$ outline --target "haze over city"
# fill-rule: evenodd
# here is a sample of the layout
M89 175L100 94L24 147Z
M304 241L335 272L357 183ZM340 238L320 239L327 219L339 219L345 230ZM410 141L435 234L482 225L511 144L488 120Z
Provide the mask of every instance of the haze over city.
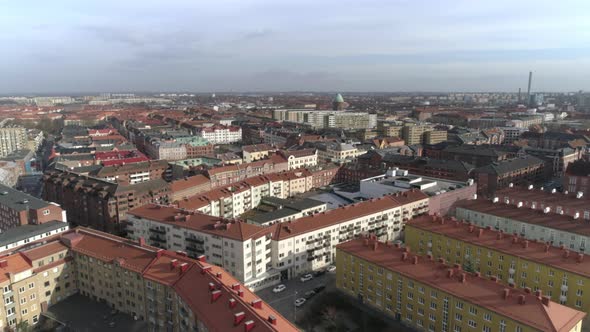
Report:
M0 42L2 46L0 93L43 93L97 91L374 91L515 91L526 86L528 71L535 71L534 91L573 91L590 89L590 21L588 17L590 2L586 1L276 1L110 1L62 1L58 2L4 1L0 13Z

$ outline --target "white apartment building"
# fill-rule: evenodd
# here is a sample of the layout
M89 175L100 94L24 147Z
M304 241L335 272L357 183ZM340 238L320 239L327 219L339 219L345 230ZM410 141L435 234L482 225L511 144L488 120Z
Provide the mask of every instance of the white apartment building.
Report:
M166 141L155 139L145 145L145 151L148 156L153 159L160 160L180 160L187 159L187 152L185 144L183 143L172 141Z
M318 154L317 150L313 149L304 149L302 150L280 150L279 152L288 162L288 170L299 169L297 168L311 167L316 166L318 162Z
M420 191L412 191L401 194L387 196L323 212L284 223L267 226L248 224L241 221L207 215L199 212L191 212L177 208L151 204L129 211L127 215L129 237L135 240L143 238L151 245L172 250L182 251L193 257L205 255L207 260L226 269L239 280L252 289L260 289L274 285L286 278L292 278L300 274L324 268L334 262L336 245L361 235L371 233L383 240L395 240L400 238L404 223L414 217L428 212L428 197Z
M0 254L4 255L24 246L39 240L59 234L69 230L69 226L67 222L64 222L55 220L40 224L28 224L9 229L1 233L0 234Z
M366 151L360 151L355 147L351 144L345 143L329 143L319 148L318 149L318 155L320 159L325 160L329 160L338 163L342 163L354 160L357 157Z
M282 173L276 173L249 178L243 181L209 191L178 202L178 207L190 211L198 211L209 215L227 218L235 218L259 205L263 197L270 197L287 198L297 194L307 192L313 188L313 178L310 172L306 170Z
M25 127L4 127L0 129L0 157L4 157L16 150L27 149L27 133Z
M246 286L252 289L264 288L280 282L280 274L272 269L271 258L270 254L273 228L261 227L233 220L211 216L199 213L191 213L174 208L150 204L128 212L128 237L135 240L143 237L150 245L171 250L186 252L188 256L196 258L202 255L206 256L208 262L223 267Z
M508 234L515 234L529 240L534 240L542 242L548 242L554 246L561 246L577 252L584 252L590 244L590 213L588 209L574 212L573 216L565 214L561 211L555 210L560 201L556 201L554 205L547 205L540 209L535 203L525 207L521 201L514 205L509 201L503 201L497 197L492 200L475 200L459 202L456 208L456 219L463 219L481 227L490 227Z
M500 128L504 133L505 137L504 139L504 143L509 144L510 144L519 139L522 134L527 131L528 131L528 128L516 127L517 126L513 127L500 127Z
M242 128L234 126L213 126L211 127L205 127L195 133L199 136L207 140L212 144L229 144L242 141Z
M399 240L402 236L403 226L406 222L416 216L428 213L428 196L420 191L413 190L401 194L391 195L342 207L278 225L272 243L273 268L281 271L282 278L291 278L305 272L323 269L334 262L336 253L335 246L364 234L375 234L378 239L385 241Z

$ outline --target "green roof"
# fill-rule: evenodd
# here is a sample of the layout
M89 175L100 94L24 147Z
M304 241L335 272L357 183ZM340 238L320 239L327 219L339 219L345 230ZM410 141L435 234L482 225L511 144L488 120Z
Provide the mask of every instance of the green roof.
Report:
M343 103L344 101L344 100L341 94L338 93L334 98L333 102L334 100L334 102Z

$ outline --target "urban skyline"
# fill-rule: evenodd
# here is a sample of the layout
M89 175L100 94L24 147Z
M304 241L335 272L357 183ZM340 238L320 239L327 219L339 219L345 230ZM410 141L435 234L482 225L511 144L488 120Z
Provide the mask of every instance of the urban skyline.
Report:
M164 4L157 2L144 3L107 1L98 3L31 4L26 2L10 3L0 16L0 42L11 47L0 66L4 79L0 84L0 94L99 91L270 91L441 91L525 91L528 71L535 71L534 91L567 91L590 90L588 46L590 22L584 16L590 5L581 1L571 1L569 6L549 1L496 1L492 3L448 2L369 1L360 6L352 2L340 1L267 3L263 1L226 1L209 5L182 1Z

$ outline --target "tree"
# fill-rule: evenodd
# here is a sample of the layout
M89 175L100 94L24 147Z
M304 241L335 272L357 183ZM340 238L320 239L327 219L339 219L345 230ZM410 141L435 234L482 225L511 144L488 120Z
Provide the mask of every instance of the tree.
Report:
M28 320L20 320L16 325L16 331L19 332L29 332L33 330L29 324Z
M474 269L473 264L471 260L466 260L466 261L463 265L463 270L470 273L474 273L475 271L475 267Z

